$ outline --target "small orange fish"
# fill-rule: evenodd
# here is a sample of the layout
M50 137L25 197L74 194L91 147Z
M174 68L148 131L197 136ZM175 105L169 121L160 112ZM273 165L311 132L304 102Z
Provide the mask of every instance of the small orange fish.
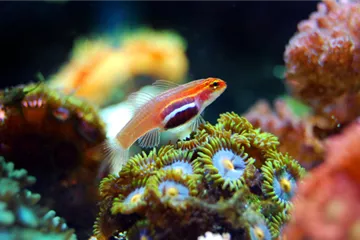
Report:
M109 152L111 164L113 170L118 169L128 160L128 150L136 140L141 147L151 147L158 146L160 142L160 132L177 129L189 126L194 130L204 121L201 115L205 108L218 98L223 93L227 87L226 81L216 78L209 78L192 81L186 84L180 85L162 80L156 81L153 86L163 91L158 96L151 96L147 93L136 92L129 96L129 102L146 102L139 107L135 112L132 118L121 130L114 138L106 142L106 147Z

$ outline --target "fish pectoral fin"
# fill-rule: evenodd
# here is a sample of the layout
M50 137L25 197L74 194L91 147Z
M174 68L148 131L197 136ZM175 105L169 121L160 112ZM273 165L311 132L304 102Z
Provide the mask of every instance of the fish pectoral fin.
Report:
M160 141L160 130L157 128L148 132L138 139L138 143L140 147L145 148L151 148L159 145Z
M196 131L198 129L201 124L205 124L205 121L203 117L201 116L203 115L198 115L193 121L191 124L191 129L192 131Z

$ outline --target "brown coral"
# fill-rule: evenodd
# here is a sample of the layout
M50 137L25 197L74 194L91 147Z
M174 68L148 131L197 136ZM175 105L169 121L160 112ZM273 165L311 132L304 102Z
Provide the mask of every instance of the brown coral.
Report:
M286 49L284 56L287 69L286 76L287 82L294 94L315 108L319 108L325 104L332 102L334 98L338 97L344 94L360 91L360 74L359 70L360 58L360 48L359 44L360 36L360 6L356 1L343 1L325 0L318 5L318 11L312 14L309 19L299 23L298 28L298 32L290 41Z
M100 119L96 109L87 103L74 97L62 95L41 83L15 87L0 92L0 102L4 116L3 122L0 126L0 153L20 167L27 169L29 173L37 177L38 181L31 189L42 194L41 203L56 210L59 214L66 218L69 224L76 228L78 223L91 225L91 219L96 208L97 193L96 188L97 179L96 178L102 155L92 150L105 139L104 125Z
M286 230L285 235L290 239L328 239L332 240L349 239L359 239L359 233L360 209L358 205L360 198L360 175L358 167L360 160L360 147L358 139L360 138L360 122L357 121L340 135L332 138L328 141L326 158L325 163L313 171L299 188L297 197L294 205L293 218Z

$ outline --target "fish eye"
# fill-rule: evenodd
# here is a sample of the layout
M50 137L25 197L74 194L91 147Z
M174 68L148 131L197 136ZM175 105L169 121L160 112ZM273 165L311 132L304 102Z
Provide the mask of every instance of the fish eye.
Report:
M217 81L215 81L211 83L210 86L211 88L215 90L216 89L219 87L219 82Z

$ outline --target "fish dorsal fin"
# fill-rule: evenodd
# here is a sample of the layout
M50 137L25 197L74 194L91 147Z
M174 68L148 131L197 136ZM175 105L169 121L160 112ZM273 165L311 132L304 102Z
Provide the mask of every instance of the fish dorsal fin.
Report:
M128 102L134 106L135 110L139 109L141 106L148 102L152 100L156 95L152 94L148 92L142 91L140 89L140 91L130 94L128 98Z
M165 91L170 89L175 88L179 86L179 84L169 81L165 80L157 80L151 85L154 87L158 88L160 90Z
M164 80L157 80L151 85L143 87L142 89L129 95L128 100L129 103L134 107L134 111L136 111L140 109L144 104L150 101L163 92L164 92L172 88L179 86L178 84Z
M127 100L127 102L132 108L133 113L138 112L144 104L145 104L153 100L159 93L150 89L145 89L149 87L150 86L147 86L134 93L130 94Z
M205 124L205 121L203 117L201 116L203 115L198 115L193 121L191 124L191 129L192 131L196 131L198 129L201 124Z
M150 148L158 146L160 142L160 132L158 128L157 128L148 132L138 139L138 143L140 147L145 148Z

